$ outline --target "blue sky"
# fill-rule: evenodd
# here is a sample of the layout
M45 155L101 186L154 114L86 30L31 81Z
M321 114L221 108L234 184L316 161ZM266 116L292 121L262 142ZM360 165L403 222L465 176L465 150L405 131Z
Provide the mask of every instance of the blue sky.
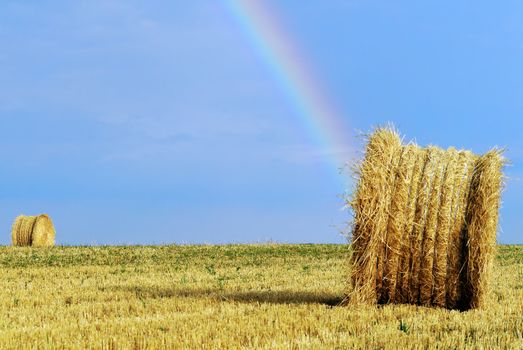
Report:
M8 244L10 226L16 214L48 212L54 218L60 244L222 243L233 242L345 242L339 231L350 217L339 196L351 184L346 182L347 175L337 175L328 156L329 150L315 143L268 65L259 57L241 29L220 1L13 1L0 2L0 206L0 243ZM520 136L523 126L523 4L517 0L498 3L439 1L422 2L350 1L308 2L291 0L267 1L325 86L325 93L337 104L348 127L347 138L353 141L355 155L363 149L357 131L369 131L373 126L392 121L408 139L414 138L421 144L451 145L483 152L495 145L505 147L512 165L506 169L508 179L501 212L500 243L522 243L520 199L523 195L523 142Z

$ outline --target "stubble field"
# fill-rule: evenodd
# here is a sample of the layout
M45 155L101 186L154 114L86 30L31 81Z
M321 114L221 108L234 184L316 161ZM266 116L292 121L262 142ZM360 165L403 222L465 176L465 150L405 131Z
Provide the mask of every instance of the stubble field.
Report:
M83 349L151 349L158 348L233 349L238 348L267 349L368 349L391 348L412 349L435 348L496 348L523 349L523 246L499 246L494 275L493 288L487 309L462 312L411 306L347 307L337 306L347 291L349 268L348 245L267 245L88 247L22 248L0 247L0 349L48 348Z

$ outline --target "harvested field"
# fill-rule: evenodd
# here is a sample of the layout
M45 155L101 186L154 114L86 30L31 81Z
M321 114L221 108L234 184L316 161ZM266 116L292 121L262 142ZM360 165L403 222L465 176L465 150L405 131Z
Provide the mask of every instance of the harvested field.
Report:
M464 312L410 305L355 306L336 306L344 297L350 272L346 245L232 245L226 246L85 247L56 247L49 249L36 249L28 247L0 247L0 270L2 285L0 292L0 348L129 349L189 348L226 349L320 349L327 348L372 349L469 348L523 348L523 246L499 246L492 275L493 284L486 308Z

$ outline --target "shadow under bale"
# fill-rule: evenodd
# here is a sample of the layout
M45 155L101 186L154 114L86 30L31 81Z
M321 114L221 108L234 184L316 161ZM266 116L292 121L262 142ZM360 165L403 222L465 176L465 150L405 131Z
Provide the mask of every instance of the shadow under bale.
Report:
M218 289L186 288L168 288L133 286L116 286L109 289L135 293L133 294L142 299L152 298L152 299L177 297L198 298L217 298L221 300L245 303L295 304L323 304L329 306L337 306L341 304L343 300L343 296L328 294L320 294L304 291L293 291L289 290L273 291L247 291L229 292Z

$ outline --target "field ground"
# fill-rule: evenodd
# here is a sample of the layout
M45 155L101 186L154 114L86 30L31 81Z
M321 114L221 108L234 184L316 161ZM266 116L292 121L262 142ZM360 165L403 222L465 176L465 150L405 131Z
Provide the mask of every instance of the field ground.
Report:
M1 287L0 292L0 349L50 348L83 349L175 348L216 349L252 348L256 349L391 348L412 349L435 348L502 348L523 349L523 246L500 246L493 281L493 290L487 310L460 312L409 306L355 307L337 307L347 289L348 253L346 245L232 245L228 246L58 247L47 249L0 247Z

